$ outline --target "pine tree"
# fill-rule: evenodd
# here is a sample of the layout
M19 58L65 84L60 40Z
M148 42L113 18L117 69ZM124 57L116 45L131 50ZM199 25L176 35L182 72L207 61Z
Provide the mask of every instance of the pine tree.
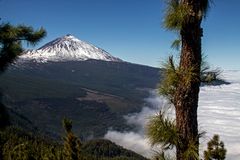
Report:
M42 28L36 31L31 27L22 25L16 26L14 26L8 23L2 23L0 26L0 74L4 72L10 63L11 64L23 51L22 42L26 42L31 45L35 45L38 42L46 35L46 31ZM9 121L9 117L5 107L1 100L1 95L0 98L0 128L4 128L10 123Z
M23 25L14 26L8 23L2 23L0 26L0 71L2 72L6 69L8 65L14 61L22 52L23 50L22 43L25 42L30 45L34 45L38 42L46 35L46 31L42 28L38 30L34 30L32 27Z
M66 160L83 160L83 158L81 152L81 143L79 139L73 134L72 129L72 121L68 120L69 119L65 119L63 120L63 124L66 134L66 135L64 139L64 147L63 151L64 157Z
M212 139L208 142L208 147L207 151L204 151L204 160L223 160L225 159L227 150L225 149L224 144L221 140L220 142L219 135L214 135Z
M171 30L179 34L181 44L180 59L179 65L176 67L171 56L167 64L166 73L166 77L161 86L161 93L167 96L173 104L175 108L176 114L176 126L178 134L178 138L180 142L176 146L176 156L177 160L189 160L198 159L199 138L197 116L198 101L199 91L201 80L201 66L202 62L201 39L203 35L203 30L201 26L202 19L206 16L207 11L209 7L209 0L167 0L167 7L164 22L166 29ZM195 154L189 154L189 148L195 148ZM174 46L180 43L179 42L175 42Z

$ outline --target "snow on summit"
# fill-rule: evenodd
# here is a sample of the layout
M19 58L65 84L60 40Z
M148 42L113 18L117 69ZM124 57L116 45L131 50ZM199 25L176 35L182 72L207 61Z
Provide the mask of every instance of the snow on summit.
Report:
M109 54L109 53L104 50L86 42L82 41L78 39L72 35L68 34L68 35L58 38L48 43L36 50L28 50L24 52L22 56L20 56L20 59L27 60L36 60L37 62L56 61L82 61L90 59L102 60L107 61L122 61L122 60Z

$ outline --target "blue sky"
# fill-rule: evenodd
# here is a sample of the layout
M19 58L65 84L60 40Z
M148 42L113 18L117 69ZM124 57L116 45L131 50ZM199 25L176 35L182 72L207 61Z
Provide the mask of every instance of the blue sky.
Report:
M36 28L43 26L47 31L48 35L37 47L39 47L45 43L56 38L70 33L82 40L84 40L104 49L113 55L121 58L127 61L159 67L162 61L173 51L170 47L171 43L176 37L176 35L162 28L162 21L164 10L164 0L0 0L0 16L4 22L9 22L15 24L24 24L31 25ZM204 30L203 45L203 52L208 58L209 63L216 67L224 69L240 69L240 55L239 51L240 47L240 12L239 8L240 4L240 0L215 0L206 20L203 23Z

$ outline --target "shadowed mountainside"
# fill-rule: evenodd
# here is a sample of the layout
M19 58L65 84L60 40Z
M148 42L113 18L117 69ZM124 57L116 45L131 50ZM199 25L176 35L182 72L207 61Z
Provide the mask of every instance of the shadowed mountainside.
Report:
M21 126L26 124L28 128L37 129L45 134L58 138L61 132L61 120L65 117L72 119L75 125L75 133L83 138L100 137L104 135L110 127L115 130L128 130L132 128L125 123L123 115L140 111L144 103L144 98L148 97L148 88L155 88L160 78L160 70L156 68L140 65L123 62L110 62L95 60L88 60L86 61L76 61L58 62L38 63L30 61L23 63L18 63L10 67L8 71L0 77L0 81L4 97L4 102L11 111L14 123ZM18 118L14 118L16 114Z

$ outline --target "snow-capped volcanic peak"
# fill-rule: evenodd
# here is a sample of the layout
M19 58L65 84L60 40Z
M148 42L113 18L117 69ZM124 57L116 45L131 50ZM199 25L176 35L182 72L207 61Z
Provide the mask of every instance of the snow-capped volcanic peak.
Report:
M76 61L80 60L80 61L84 60L93 59L108 61L122 61L122 60L111 55L107 52L104 50L86 42L80 40L73 36L69 34L68 35L58 38L48 43L36 50L29 50L24 52L22 56L19 57L22 59L32 59L40 62L51 61Z

